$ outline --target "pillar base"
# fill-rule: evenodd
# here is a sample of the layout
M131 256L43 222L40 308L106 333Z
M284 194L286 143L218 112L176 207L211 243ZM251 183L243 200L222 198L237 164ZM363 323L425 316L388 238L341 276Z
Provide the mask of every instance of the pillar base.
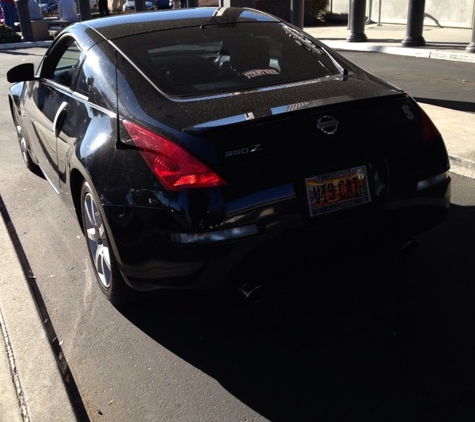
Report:
M246 7L255 8L255 0L220 0L218 4L222 7ZM196 6L198 6L198 0L194 0L196 1Z
M465 50L470 53L475 53L475 42L471 42L466 48Z
M366 34L362 33L353 33L349 35L346 40L348 42L363 42L367 41L367 37Z
M414 37L408 36L402 42L402 46L406 47L419 46L424 46L426 45L425 38L424 40L423 36L418 36Z

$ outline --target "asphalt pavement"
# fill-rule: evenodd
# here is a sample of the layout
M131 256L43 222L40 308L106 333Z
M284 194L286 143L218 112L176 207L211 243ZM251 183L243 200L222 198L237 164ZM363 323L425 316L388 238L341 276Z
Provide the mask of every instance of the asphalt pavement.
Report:
M0 274L0 335L3 339L0 343L0 422L49 422L53 421L68 422L83 420L83 412L78 407L77 395L73 391L72 375L64 363L64 358L45 317L45 312L36 299L34 286L17 235L1 197L0 190L0 210L2 217L0 224L0 263L2 270ZM424 26L423 33L425 45L418 47L403 47L402 42L406 36L406 25L370 23L365 26L366 42L347 42L350 32L346 25L341 24L304 28L307 32L336 50L361 51L443 60L461 61L473 64L472 83L475 75L475 53L469 52L473 31L465 28L445 28L437 26ZM434 122L444 138L449 153L452 172L475 179L475 113L460 111L419 103ZM18 49L33 47L47 47L50 41L7 44L0 44L0 56Z

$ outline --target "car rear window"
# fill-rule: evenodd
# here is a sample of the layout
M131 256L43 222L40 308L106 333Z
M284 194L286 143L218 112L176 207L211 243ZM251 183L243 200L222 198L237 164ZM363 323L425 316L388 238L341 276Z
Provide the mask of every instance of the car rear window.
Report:
M334 63L319 46L307 39L300 36L294 29L279 23L249 23L219 25L206 25L142 34L116 40L115 44L161 91L172 96L188 96L205 95L266 87L272 85L325 77L339 72Z

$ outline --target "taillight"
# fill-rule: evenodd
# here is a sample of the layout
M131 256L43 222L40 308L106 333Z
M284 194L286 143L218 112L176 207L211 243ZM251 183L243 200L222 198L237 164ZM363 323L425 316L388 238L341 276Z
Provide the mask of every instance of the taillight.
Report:
M177 144L157 134L125 119L123 123L134 143L151 169L168 190L174 190L174 191L198 188L207 188L221 186L228 184L221 177L193 156L183 148Z
M440 132L438 130L435 125L430 118L422 108L420 108L422 117L423 139L425 141L430 141L436 138L440 138L441 136Z

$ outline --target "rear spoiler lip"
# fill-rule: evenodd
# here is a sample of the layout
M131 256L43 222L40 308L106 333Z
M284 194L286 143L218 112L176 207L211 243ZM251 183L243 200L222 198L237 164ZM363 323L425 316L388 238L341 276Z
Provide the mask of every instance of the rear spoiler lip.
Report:
M281 115L298 112L303 110L316 109L336 104L341 104L361 100L356 100L350 96L336 96L316 100L278 106L262 110L254 110L223 118L211 120L188 127L183 129L184 132L195 135L217 128L229 125L240 124L251 121L255 122L257 120L265 119L272 116ZM407 93L402 92L393 91L388 93L389 95L403 97L407 97ZM373 98L381 97L379 95Z

